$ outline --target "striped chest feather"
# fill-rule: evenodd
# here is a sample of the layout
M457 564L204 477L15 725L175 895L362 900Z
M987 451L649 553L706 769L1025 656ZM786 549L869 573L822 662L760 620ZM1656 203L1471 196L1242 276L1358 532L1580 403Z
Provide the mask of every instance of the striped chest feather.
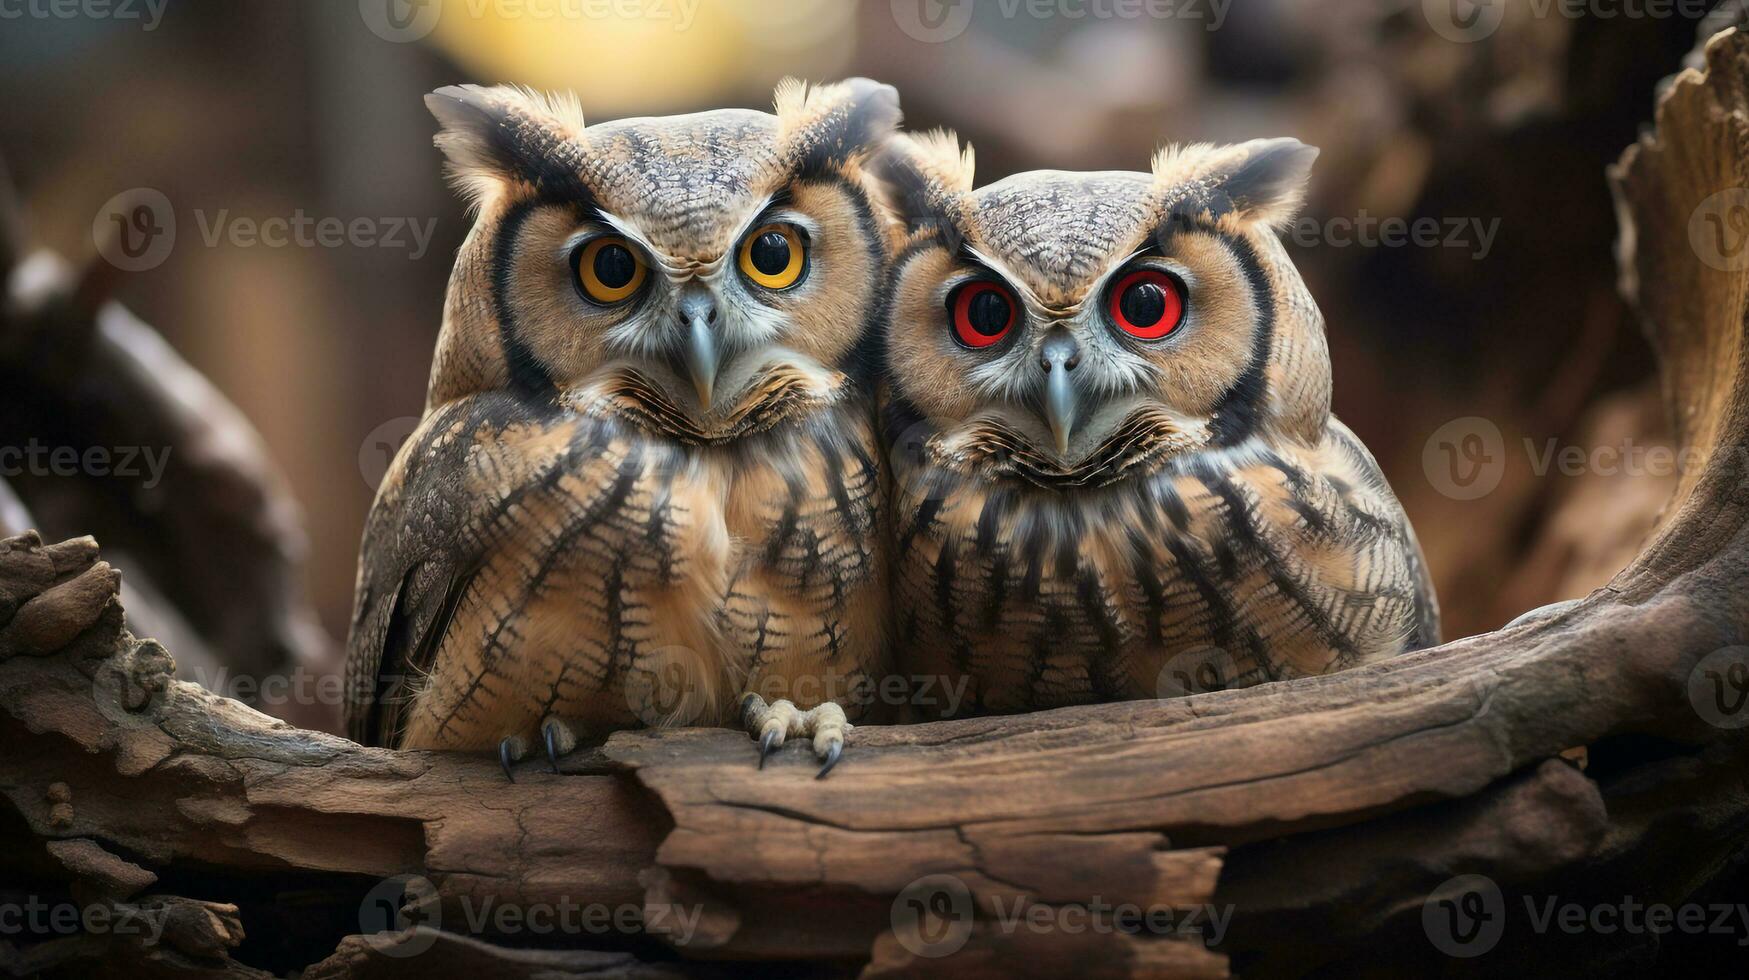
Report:
M1395 654L1411 643L1423 619L1426 585L1416 545L1400 510L1352 436L1335 425L1319 447L1271 449L1254 442L1228 450L1173 456L1151 472L1099 486L1050 488L1017 478L978 478L926 460L899 461L894 493L900 642L913 673L970 679L968 702L978 710L1009 711L1186 693L1322 672Z
M642 724L721 722L732 712L736 695L762 679L858 675L876 670L883 653L884 578L879 554L881 477L869 415L848 402L729 444L691 445L619 421L572 414L506 420L503 402L490 398L441 408L416 435L400 485L378 503L408 518L405 535L429 535L431 546L478 558L466 569L457 558L445 629L406 691L405 745L483 748L512 727L554 714L602 731ZM411 583L420 597L444 591Z

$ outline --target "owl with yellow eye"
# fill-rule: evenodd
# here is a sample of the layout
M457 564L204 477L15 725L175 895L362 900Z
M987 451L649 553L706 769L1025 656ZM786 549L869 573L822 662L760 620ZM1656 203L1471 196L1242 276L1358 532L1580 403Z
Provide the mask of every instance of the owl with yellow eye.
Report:
M356 740L397 747L497 751L505 767L536 750L555 760L582 739L637 725L740 724L761 739L761 762L788 738L808 739L827 770L837 761L867 681L888 672L883 463L874 426L867 347L884 279L887 231L865 185L863 165L899 120L892 88L858 79L812 88L790 81L777 90L775 112L732 110L586 125L575 102L508 88L441 88L426 100L443 127L437 141L478 215L454 266L422 420L393 463L366 523L348 653L348 727Z
M1315 151L1291 139L1168 149L1147 172L1023 172L974 190L972 153L949 134L894 138L877 166L909 235L894 261L885 345L884 431L892 464L894 607L901 672L965 690L949 709L1000 712L1193 693L1332 671L1438 643L1437 604L1413 530L1370 453L1330 412L1331 374L1322 317L1276 234L1296 213Z

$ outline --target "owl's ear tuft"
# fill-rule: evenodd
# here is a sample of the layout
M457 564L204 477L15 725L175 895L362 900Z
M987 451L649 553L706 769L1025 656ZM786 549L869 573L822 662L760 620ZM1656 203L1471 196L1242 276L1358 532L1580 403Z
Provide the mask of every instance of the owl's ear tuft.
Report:
M972 191L975 172L975 155L971 144L962 145L954 132L942 129L919 134L896 134L888 139L872 168L887 203L909 231L935 230L957 237L962 195Z
M780 123L780 142L798 174L805 176L828 171L870 154L896 129L901 117L898 92L894 87L865 78L853 78L832 84L811 86L795 78L786 78L776 89L773 106Z
M514 182L532 185L540 192L583 193L575 165L582 157L578 145L585 127L582 111L574 95L547 95L515 86L456 85L439 88L425 97L425 103L442 127L433 142L447 157L449 174L463 194L476 204Z
M1320 150L1291 138L1253 140L1232 146L1218 147L1202 144L1164 149L1156 156L1153 167L1157 182L1167 186L1199 181L1212 199L1221 203L1219 210L1234 213L1243 220L1258 222L1280 230L1293 221L1303 204L1310 170Z

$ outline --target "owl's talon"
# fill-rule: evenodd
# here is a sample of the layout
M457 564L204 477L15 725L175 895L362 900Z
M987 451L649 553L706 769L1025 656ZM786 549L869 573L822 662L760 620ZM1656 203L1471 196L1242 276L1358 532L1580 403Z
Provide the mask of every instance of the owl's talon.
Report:
M769 756L791 736L811 738L815 754L823 763L815 778L823 778L842 758L845 734L852 728L841 705L828 700L807 711L799 710L792 702L782 699L768 704L759 695L750 693L743 697L743 723L749 734L760 741L759 769L763 769Z
M557 776L560 772L558 761L559 752L557 746L557 723L549 721L543 728L545 749L549 760L550 771Z
M513 759L513 744L516 738L512 736L501 740L499 747L499 757L502 769L509 783L515 783L514 777L511 766Z
M825 761L816 774L815 779L823 779L835 766L842 756L843 746L842 738L830 741L825 756Z

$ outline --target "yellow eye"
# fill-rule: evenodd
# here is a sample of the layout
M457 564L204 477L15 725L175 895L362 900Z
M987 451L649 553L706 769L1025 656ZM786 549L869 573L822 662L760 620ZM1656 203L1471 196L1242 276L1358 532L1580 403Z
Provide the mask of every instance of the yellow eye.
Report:
M606 305L617 304L633 296L644 282L647 270L645 265L627 241L623 237L607 235L592 239L575 253L574 268L585 294L595 302Z
M757 285L774 290L787 289L801 280L806 267L805 244L800 230L794 226L785 224L768 224L757 229L744 240L740 250L739 267L743 275Z

